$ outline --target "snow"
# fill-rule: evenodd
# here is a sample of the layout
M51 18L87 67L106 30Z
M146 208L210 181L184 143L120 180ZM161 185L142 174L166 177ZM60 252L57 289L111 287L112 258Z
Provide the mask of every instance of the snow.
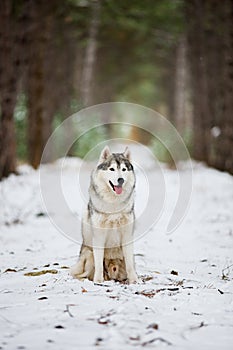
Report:
M170 195L161 217L151 230L135 241L135 252L136 266L141 282L135 286L106 281L103 285L94 285L90 280L80 281L72 279L67 270L76 260L79 246L58 232L46 214L40 197L39 172L25 165L20 167L20 176L12 175L0 183L0 239L1 247L0 258L1 264L0 287L0 349L94 349L98 347L102 349L168 348L177 349L232 349L233 339L233 207L233 194L232 177L226 173L222 173L198 163L194 163L193 180L193 192L190 208L182 223L173 234L167 235L165 230L174 204L172 200L178 194L178 179L176 171L162 167L166 190ZM77 170L81 167L86 188L91 165L82 166L81 160L66 159L63 175L62 187L70 208L80 216L83 205L81 196L77 195L72 186L77 183ZM63 163L60 159L53 164L43 166L43 173L56 175ZM136 206L139 214L144 200L144 194L139 193L145 189L137 186ZM27 272L56 269L56 274L47 273L39 276L24 276ZM137 175L138 184L143 175L140 170ZM145 208L153 217L153 208ZM153 174L151 158L148 169Z

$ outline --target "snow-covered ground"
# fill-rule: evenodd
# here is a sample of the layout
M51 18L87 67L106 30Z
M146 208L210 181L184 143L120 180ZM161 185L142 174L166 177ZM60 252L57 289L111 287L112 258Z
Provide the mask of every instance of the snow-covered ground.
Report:
M233 349L233 184L231 176L195 163L193 174L193 193L189 211L179 228L171 236L165 233L168 219L166 211L151 231L135 242L135 256L137 271L141 279L141 284L131 285L107 282L102 285L95 285L89 281L80 281L72 279L67 268L75 262L79 246L58 232L52 224L41 203L38 172L26 166L20 166L21 176L13 175L0 183L0 259L1 263L0 288L0 349L93 349L97 347L104 349L164 348L179 349ZM72 189L79 161L71 160L64 169L64 190L77 210L77 214L81 214L81 198L77 197ZM164 168L163 171L167 192L176 195L178 184L176 171ZM57 164L42 167L44 172L56 174ZM143 203L139 192L136 198L136 208L140 209ZM35 277L29 273L44 271L49 272ZM87 180L90 165L82 170ZM145 208L150 211L153 217L153 208ZM140 185L136 190L140 192Z

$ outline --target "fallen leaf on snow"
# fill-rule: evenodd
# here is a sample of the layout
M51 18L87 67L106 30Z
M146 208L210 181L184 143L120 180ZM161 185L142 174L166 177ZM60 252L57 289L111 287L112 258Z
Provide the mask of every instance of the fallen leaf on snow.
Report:
M179 291L179 288L177 287L170 287L172 288L167 288L168 291Z
M139 335L137 336L130 336L129 339L135 341L139 341L140 340L140 336Z
M61 325L57 325L53 328L60 329L64 329L65 327Z
M156 290L152 290L146 291L148 290L145 290L141 291L136 291L135 294L140 295L142 295L149 298L155 297L153 296L156 294Z
M110 323L110 320L104 317L101 317L97 320L99 324L106 325Z
M153 279L153 277L151 276L143 276L141 277L143 282L145 282Z
M153 323L149 325L148 326L147 328L151 329L158 330L159 327L157 323Z
M116 299L119 300L119 296L113 295L109 295L111 296L107 296L112 299Z
M103 340L103 338L98 337L96 340L95 344L96 346L100 345L100 344Z
M17 270L16 269L8 268L4 271L4 273L11 272L17 272Z
M44 270L33 272L29 272L24 274L24 276L38 276L43 275L49 273L53 274L57 274L58 272L57 270L53 269L49 270Z

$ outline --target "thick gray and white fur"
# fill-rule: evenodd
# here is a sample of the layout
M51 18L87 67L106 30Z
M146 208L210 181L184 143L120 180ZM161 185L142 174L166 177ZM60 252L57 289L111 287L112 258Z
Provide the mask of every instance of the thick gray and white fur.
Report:
M101 283L105 280L113 279L118 280L123 280L128 279L129 283L139 282L135 269L133 250L133 235L135 218L134 211L135 175L128 148L122 153L111 153L107 145L101 153L97 167L92 171L89 192L89 201L86 212L84 213L82 221L82 231L83 243L81 248L78 262L70 270L72 276L79 279L88 278L96 283Z

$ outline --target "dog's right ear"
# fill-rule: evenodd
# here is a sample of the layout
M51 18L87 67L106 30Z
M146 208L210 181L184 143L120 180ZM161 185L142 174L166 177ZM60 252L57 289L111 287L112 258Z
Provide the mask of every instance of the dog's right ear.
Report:
M103 163L111 154L111 152L108 146L105 146L101 153L98 163L99 164Z

